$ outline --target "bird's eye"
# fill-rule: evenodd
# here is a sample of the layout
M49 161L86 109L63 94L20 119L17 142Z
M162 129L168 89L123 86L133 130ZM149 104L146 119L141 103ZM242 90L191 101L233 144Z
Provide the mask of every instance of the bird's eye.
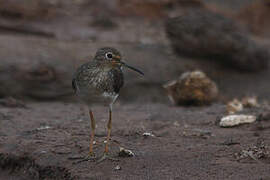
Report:
M106 58L108 59L112 59L113 56L112 53L106 53Z

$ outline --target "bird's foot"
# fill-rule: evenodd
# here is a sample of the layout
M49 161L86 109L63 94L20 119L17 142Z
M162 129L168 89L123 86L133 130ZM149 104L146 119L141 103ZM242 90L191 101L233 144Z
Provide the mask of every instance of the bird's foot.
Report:
M101 158L98 158L100 159L96 162L98 163L102 162L107 159L113 161L119 161L119 159L115 158L110 155L109 154L108 152L104 152L104 153Z
M91 161L96 160L97 157L96 156L94 152L89 152L89 153L84 159L87 161Z
M95 161L97 158L94 152L88 152L90 153L86 156L81 158L82 159L78 161L74 164L76 164L87 161Z

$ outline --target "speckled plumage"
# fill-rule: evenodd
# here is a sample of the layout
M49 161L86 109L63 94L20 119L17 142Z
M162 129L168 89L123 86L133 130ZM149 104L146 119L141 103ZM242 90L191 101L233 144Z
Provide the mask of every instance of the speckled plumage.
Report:
M124 83L124 78L123 73L120 66L112 66L105 61L104 57L106 52L109 51L116 52L119 56L120 54L119 52L112 48L100 49L93 60L82 65L78 68L73 77L72 86L76 93L82 101L90 106L93 104L101 103L105 105L109 105L114 102L117 97L120 90Z

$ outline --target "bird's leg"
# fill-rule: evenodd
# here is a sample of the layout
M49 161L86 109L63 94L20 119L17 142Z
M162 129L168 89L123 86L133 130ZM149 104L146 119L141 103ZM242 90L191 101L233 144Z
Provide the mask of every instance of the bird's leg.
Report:
M92 110L90 109L89 108L89 112L91 123L91 135L89 147L89 152L87 156L86 157L82 157L83 160L81 160L75 163L80 163L85 161L94 160L96 159L95 153L93 151L93 145L95 132L95 128L96 126L95 121Z
M94 160L96 158L95 155L93 151L93 146L95 131L95 125L96 127L95 121L92 110L89 110L89 112L91 123L91 135L89 149L89 154L81 161Z
M89 156L94 156L93 147L94 138L95 132L95 128L96 126L95 121L92 110L89 110L89 112L91 123L91 131L92 129L91 134L89 149Z
M113 158L109 155L108 151L109 153L109 144L111 132L112 124L112 108L110 105L109 114L109 120L107 125L108 131L106 140L105 149L103 156L100 158L98 162L100 162L106 159L117 161L119 160L114 158Z
M110 107L109 114L109 120L107 126L108 130L106 142L105 149L105 153L108 153L109 147L108 148L109 144L111 131L112 123L112 112Z

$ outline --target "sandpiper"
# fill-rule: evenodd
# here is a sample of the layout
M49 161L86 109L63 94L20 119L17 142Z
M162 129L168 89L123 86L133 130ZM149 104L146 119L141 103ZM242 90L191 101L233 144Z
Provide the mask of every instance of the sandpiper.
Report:
M95 131L95 121L94 116L92 110L93 105L101 103L109 108L109 118L107 126L108 130L105 148L103 156L98 160L101 161L108 159L114 160L108 154L109 149L108 145L110 139L112 123L112 107L119 94L119 92L122 87L124 83L124 76L122 70L123 67L126 67L139 73L144 76L143 72L133 67L126 64L125 62L121 61L121 55L119 51L114 48L109 47L99 48L93 60L86 63L80 66L74 74L72 81L72 86L80 100L87 105L89 112L91 123L91 136L89 150L89 154L86 159L95 159L95 155L93 151L93 146Z

